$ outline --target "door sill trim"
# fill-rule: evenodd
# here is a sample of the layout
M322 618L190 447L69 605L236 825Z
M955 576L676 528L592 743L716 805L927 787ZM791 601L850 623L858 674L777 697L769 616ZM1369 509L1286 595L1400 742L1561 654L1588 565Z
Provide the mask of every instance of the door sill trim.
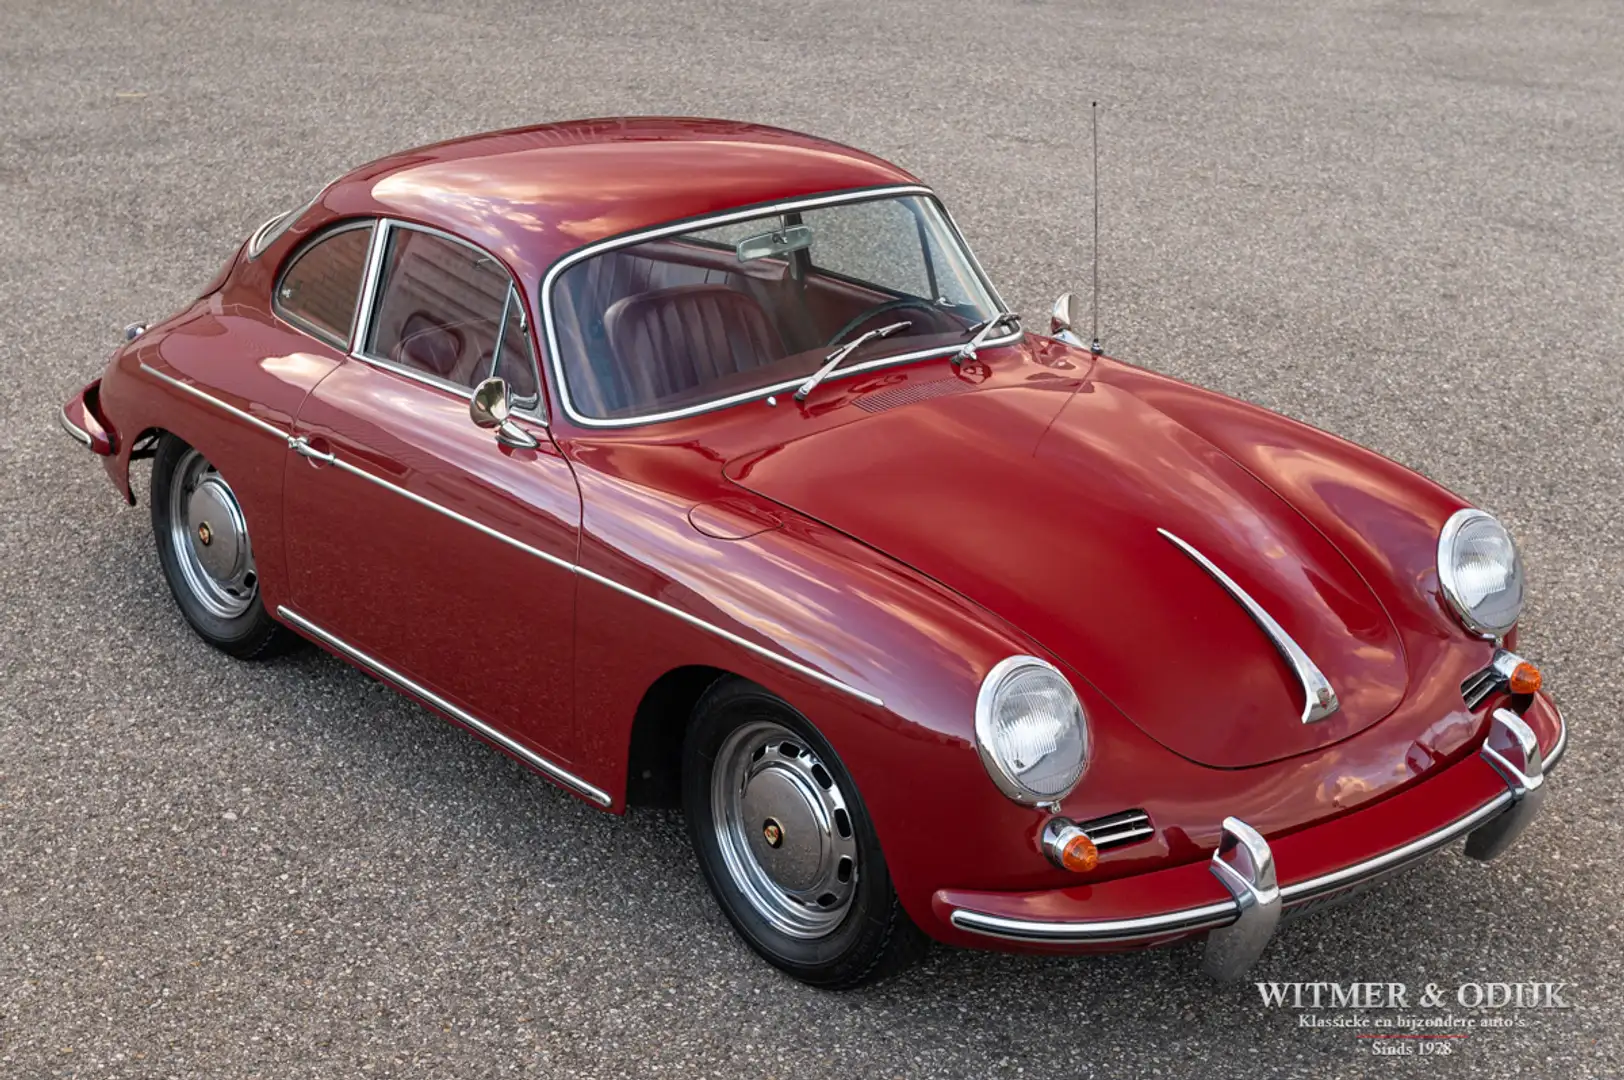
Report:
M286 607L279 605L276 610L277 616L305 634L338 652L380 679L425 702L481 736L491 741L556 782L606 809L614 802L609 794L553 763L491 725Z

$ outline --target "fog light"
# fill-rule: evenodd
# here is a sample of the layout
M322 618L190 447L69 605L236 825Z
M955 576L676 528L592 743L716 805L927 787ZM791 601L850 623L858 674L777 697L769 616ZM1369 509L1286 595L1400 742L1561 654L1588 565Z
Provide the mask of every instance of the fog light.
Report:
M1045 854L1055 865L1072 872L1083 873L1094 869L1098 863L1098 850L1091 838L1073 822L1064 818L1054 818L1046 825L1043 836L1043 846Z
M1538 668L1530 663L1524 661L1517 664L1508 678L1507 686L1510 693L1518 695L1532 694L1539 690L1542 684L1542 675Z

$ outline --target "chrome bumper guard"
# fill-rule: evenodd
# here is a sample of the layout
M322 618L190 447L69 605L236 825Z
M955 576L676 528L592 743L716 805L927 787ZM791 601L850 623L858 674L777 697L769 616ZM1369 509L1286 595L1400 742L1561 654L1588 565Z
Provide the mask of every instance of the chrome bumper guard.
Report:
M1513 711L1502 708L1494 711L1488 737L1480 753L1506 781L1512 802L1508 810L1473 832L1467 839L1464 851L1469 857L1483 861L1493 859L1510 847L1537 814L1544 799L1544 763L1537 738L1525 721ZM1559 743L1552 752L1559 752L1562 747Z
M1435 852L1465 835L1470 858L1490 860L1510 847L1540 809L1545 773L1566 747L1566 724L1548 759L1543 761L1536 736L1521 717L1507 709L1496 709L1481 755L1505 779L1508 789L1451 824L1396 849L1357 864L1281 888L1277 883L1273 854L1265 838L1234 816L1224 820L1221 841L1208 868L1230 894L1229 901L1139 918L1083 921L1023 920L958 909L950 914L951 925L963 930L1016 941L1056 944L1104 944L1154 940L1208 929L1203 971L1221 981L1237 980L1257 961L1285 913L1295 914L1339 900Z

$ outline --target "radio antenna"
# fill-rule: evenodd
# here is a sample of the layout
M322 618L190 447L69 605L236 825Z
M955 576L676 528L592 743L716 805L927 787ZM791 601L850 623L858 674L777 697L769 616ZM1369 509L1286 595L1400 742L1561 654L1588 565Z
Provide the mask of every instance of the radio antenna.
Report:
M1099 331L1099 158L1098 135L1098 101L1091 102L1093 165L1093 284L1091 353L1098 355L1103 352Z

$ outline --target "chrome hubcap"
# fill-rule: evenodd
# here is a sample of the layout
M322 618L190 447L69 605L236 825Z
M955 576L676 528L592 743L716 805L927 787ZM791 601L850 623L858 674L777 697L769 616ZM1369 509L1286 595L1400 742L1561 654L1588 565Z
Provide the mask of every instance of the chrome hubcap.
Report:
M188 450L177 466L170 490L170 541L183 578L193 597L210 613L226 620L246 612L257 594L257 580L246 525L234 493L215 468L196 450Z
M835 931L850 909L857 880L857 848L846 800L830 773L798 737L781 725L759 722L743 726L728 737L717 756L711 783L712 815L718 843L730 876L754 909L776 929L796 938L817 939Z

